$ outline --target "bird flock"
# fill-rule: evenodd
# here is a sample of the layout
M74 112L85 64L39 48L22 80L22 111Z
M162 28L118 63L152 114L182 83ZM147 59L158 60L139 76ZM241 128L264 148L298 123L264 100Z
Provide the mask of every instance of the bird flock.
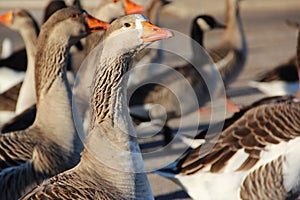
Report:
M267 97L245 106L235 105L228 97L227 87L241 75L248 59L248 45L242 17L241 0L225 0L225 23L221 23L211 15L201 13L191 21L190 33L192 54L191 60L170 66L171 70L161 71L156 65L161 64L168 55L163 49L162 39L177 43L178 34L158 25L161 10L173 1L166 0L151 0L147 3L128 0L102 0L89 11L78 0L74 0L72 5L68 5L62 0L50 0L44 12L43 24L39 24L30 10L18 8L0 14L0 24L18 32L24 41L25 48L14 52L10 41L5 39L2 45L0 64L0 167L0 200L29 199L155 199L149 180L149 175L154 174L169 179L180 186L191 199L218 200L295 199L300 198L300 91L299 87L300 69L300 24L296 21L287 22L298 32L295 55L287 61L260 75L258 79L249 82L249 86L266 93ZM144 163L143 147L136 128L143 124L152 123L160 126L163 137L162 145L171 146L176 135L169 121L194 113L210 113L214 111L212 102L210 108L204 107L212 101L212 96L224 102L224 110L232 113L232 117L210 124L209 128L198 127L195 137L179 136L183 142L196 142L186 148L179 158L158 169L148 170ZM215 29L222 29L223 33L218 45L209 48L204 45L204 36ZM211 86L219 84L210 72L216 71L224 90ZM186 84L190 87L193 95L189 94Z

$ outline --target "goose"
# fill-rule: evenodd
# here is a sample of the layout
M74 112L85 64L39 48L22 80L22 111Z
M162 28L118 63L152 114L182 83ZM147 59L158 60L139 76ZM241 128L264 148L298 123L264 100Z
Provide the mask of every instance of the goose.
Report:
M12 28L16 27L15 29L27 34L22 34L28 54L24 49L24 54L28 56L27 68L24 80L20 83L12 87L0 95L1 105L0 104L1 115L3 119L2 121L1 132L4 133L18 130L22 130L28 127L33 123L35 117L36 107L35 109L36 98L34 82L34 63L36 47L36 43L35 41L39 32L39 27L37 24L36 20L32 17L28 11L20 9L14 11L13 17L7 17L11 19L6 22L8 23L12 23ZM44 22L56 11L63 8L67 7L64 1L51 1L48 5L45 10L44 18ZM67 69L68 71L67 75L70 83L72 83L74 78L71 55L70 54L68 61ZM23 59L16 56L20 55L15 53L13 57L18 60L22 60ZM78 49L80 49L81 45L80 41L75 44ZM23 12L23 14L17 15L16 12ZM30 113L26 114L25 113L30 111Z
M72 98L71 89L66 77L66 67L70 46L91 32L100 31L107 28L108 24L98 20L89 15L85 11L75 8L66 8L56 12L42 27L37 43L37 54L35 62L35 80L37 100L37 112L35 120L32 126L24 130L16 132L12 132L0 135L0 199L16 199L30 190L45 179L75 166L79 161L80 153L83 149L83 145L80 139L80 135L83 131L77 119L76 107L72 106Z
M35 98L34 77L34 68L35 60L34 62L36 51L36 44L37 36L39 32L39 27L34 19L30 13L22 9L18 9L13 11L8 12L5 16L6 16L8 20L6 24L8 24L10 28L19 31L24 39L26 49L27 57L27 67L26 74L19 92L19 97L16 106L16 114L20 113L27 108L33 105L36 100Z
M77 81L74 86L73 91L79 111L80 115L83 119L85 131L87 132L88 125L90 121L89 110L89 98L91 94L89 88L92 83L91 75L95 72L96 68L88 64L87 67L84 67L77 72ZM117 1L106 0L100 3L97 8L93 12L96 17L104 21L112 21L116 18L121 16L125 14L132 14L137 12L139 13L144 11L144 7L127 0ZM87 57L98 43L101 39L103 33L97 33L92 35L91 35L86 38L85 53Z
M20 49L14 52L8 57L0 60L0 64L1 68L0 67L1 74L5 74L6 77L1 79L1 88L5 84L5 88L3 88L2 92L9 90L7 89L13 90L17 90L13 86L20 82L25 78L24 73L27 69L28 62L27 59L30 55L27 55L26 48L26 38L23 37L24 35L20 32L24 40L25 44L25 48ZM44 17L44 22L49 18L50 14L52 14L57 10L66 7L66 4L62 1L54 0L56 1L51 1L47 7L46 6ZM35 25L35 27L37 30L37 34L33 34L34 38L38 33L39 31L39 27L35 20L31 17L34 21ZM10 75L8 79L8 76L10 74L12 75L14 79L17 79L17 81L10 81L13 80ZM25 98L33 98L36 96L26 95L29 96ZM18 25L14 27L19 31ZM23 111L20 111L16 113L20 113ZM27 29L23 29L24 32ZM1 67L5 65L5 68ZM34 87L33 85L29 87ZM33 93L29 91L28 93ZM20 96L23 98L23 95ZM28 80L25 82L29 82ZM25 89L22 90L25 91ZM19 101L22 102L24 101Z
M143 7L126 0L127 1L121 1L118 3L114 3L110 0L103 2L100 7L102 9L97 9L98 12L95 12L97 18L106 21L110 21L119 16L125 13L130 13L138 11L143 11ZM83 119L85 119L85 115L89 114L86 110L88 106L87 104L88 100L90 94L88 88L91 83L90 74L93 74L94 68L90 69L85 69L86 72L79 72L82 73L86 73L86 76L81 75L82 80L75 86L73 90L75 98L78 104L79 113ZM2 124L1 132L4 133L13 131L22 130L30 126L34 121L36 110L35 104L25 110L21 113L7 122L3 126ZM86 38L85 50L86 56L90 50L94 48L93 42L98 44L101 33L94 33ZM49 5L46 9L45 18L55 11L55 9L59 9L65 5L64 1L51 1ZM103 14L108 14L108 11L113 14L106 16ZM84 76L87 79L83 79ZM88 128L88 125L84 126ZM88 120L87 118L86 124Z
M64 0L50 0L50 1L46 7L44 13L43 22L46 22L50 16L58 10L67 7L67 5ZM82 9L82 7L80 1L81 0L74 0L72 4L72 6L78 7L78 8ZM80 41L76 43L75 46L78 51L82 51L83 50L83 46L81 42ZM72 68L72 63L68 63L68 67ZM70 62L72 62L71 58L69 61ZM72 52L72 49L71 50Z
M295 199L300 193L300 169L300 160L298 159L299 147L300 125L299 121L300 117L300 87L297 94L290 96L281 96L265 98L256 102L225 121L225 125L220 133L212 133L212 135L205 138L205 143L194 149L190 148L183 156L164 168L154 172L160 175L171 179L182 186L193 199ZM300 25L299 27L298 34L297 58L299 64L300 59ZM203 132L200 132L198 136L207 134L207 130ZM298 69L300 73L300 65L298 64Z
M131 67L133 56L140 50L150 43L162 39L168 38L172 36L171 32L151 24L143 15L137 14L120 17L113 21L103 37L103 46L99 47L102 53L93 65L97 65L92 86L91 107L92 117L89 129L89 133L85 141L85 147L81 155L81 160L78 165L45 181L20 199L41 199L45 198L52 199L153 199L152 192L144 170L143 162L132 122L130 118L126 101L126 84L127 80L126 73Z
M256 81L250 81L249 84L252 87L256 88L265 94L269 96L285 95L292 94L296 92L298 88L299 81L297 73L297 60L296 56L293 56L287 61L264 73L260 75L260 78Z
M243 28L242 21L240 15L240 6L239 4L241 0L226 0L226 28L223 34L221 42L218 46L208 49L208 53L216 64L219 70L223 80L225 87L226 87L235 80L243 69L245 65L247 56L248 49L245 34ZM235 112L239 110L239 106L234 105L227 97L227 107L229 111Z
M155 78L151 77L151 81L155 80L168 86L167 88L159 84L154 84L154 83L143 85L138 88L133 87L129 88L131 95L129 103L131 116L135 119L134 121L138 123L141 122L150 121L149 115L156 119L155 123L162 124L165 119L163 114L161 114L160 107L157 111L152 105L157 104L161 105L165 109L167 116L167 122L163 124L164 142L166 144L172 140L172 130L167 124L168 120L188 114L194 111L205 104L209 99L209 94L203 78L199 74L199 70L203 76L206 72L202 68L204 64L206 54L201 50L199 50L199 45L202 46L203 42L204 32L217 28L222 28L226 27L211 16L205 15L201 15L194 18L192 22L191 32L190 34L193 40L191 42L193 50L193 55L192 59L193 63L189 63L182 66L178 66L173 68L178 73L185 78L180 77L173 71L168 71L157 75ZM195 92L199 106L195 107L194 99L190 99L190 95L187 95L186 81L192 86L192 87ZM184 105L179 106L179 103L177 99L181 99L180 103ZM172 91L168 90L172 87ZM177 97L173 94L179 95Z
M248 83L250 87L256 88L263 93L269 96L278 96L294 94L298 89L299 80L297 72L297 55L293 55L295 56L290 57L287 61L282 63L275 67L261 74L260 74L258 79L254 81L251 81ZM287 24L292 27L296 26L298 25L293 22L288 20Z
M21 112L28 107L29 107L35 102L34 75L34 62L36 50L36 43L37 35L39 31L39 27L33 17L26 10L20 9L15 9L17 10L7 12L7 13L0 16L0 23L5 25L14 30L19 31L24 40L27 51L27 72L22 83L17 84L6 91L0 95L1 101L1 112L2 117L3 115L2 123L6 122L9 118L17 113Z

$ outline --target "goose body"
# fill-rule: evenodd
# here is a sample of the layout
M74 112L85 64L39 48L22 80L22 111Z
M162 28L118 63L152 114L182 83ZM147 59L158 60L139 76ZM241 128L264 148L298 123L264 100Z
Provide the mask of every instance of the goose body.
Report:
M252 87L256 88L265 94L269 96L284 95L288 95L296 93L298 89L299 83L297 71L297 60L296 56L294 56L291 58L286 62L266 72L261 75L259 80L255 81L250 81L249 84Z
M283 199L299 192L298 184L300 180L298 171L300 166L299 159L296 159L299 148L299 100L294 99L282 103L267 105L263 105L250 109L221 132L221 134L216 143L208 141L201 146L195 149L191 149L181 158L167 167L156 172L160 175L172 179L181 185L193 199ZM292 118L296 120L285 126L287 118ZM205 152L205 144L212 148L210 152Z
M92 85L91 108L91 121L89 129L89 133L85 142L85 148L82 154L80 163L72 169L53 177L46 181L22 198L23 199L42 199L46 197L52 199L149 199L153 199L152 193L146 176L140 151L135 135L133 125L128 112L128 108L126 102L126 85L127 79L124 75L130 69L133 57L137 52L151 42L161 39L171 37L172 33L150 24L144 16L140 15L128 15L115 20L105 34L103 40L103 46L101 51L100 62L98 61L97 68Z
M78 135L83 133L79 123L75 124L77 114L76 107L72 106L72 98L70 86L66 77L66 67L69 49L72 44L85 36L96 28L103 28L104 23L93 18L81 10L73 8L68 8L56 12L43 26L37 42L37 56L35 62L35 79L37 95L37 114L33 125L26 129L21 131L8 133L0 135L0 195L0 199L17 199L22 195L30 190L45 179L68 169L74 166L78 163L83 146Z
M225 121L224 126L220 133L213 133L206 137L207 131L202 132L195 138L199 139L205 137L204 143L194 149L190 148L183 156L173 163L166 167L155 172L165 177L170 178L181 185L193 199L295 199L300 193L300 160L298 156L300 139L300 125L299 121L300 117L300 89L295 96L281 96L264 98L247 107L234 115ZM298 60L300 60L300 32L299 30L297 52ZM298 69L300 72L300 67L298 64Z

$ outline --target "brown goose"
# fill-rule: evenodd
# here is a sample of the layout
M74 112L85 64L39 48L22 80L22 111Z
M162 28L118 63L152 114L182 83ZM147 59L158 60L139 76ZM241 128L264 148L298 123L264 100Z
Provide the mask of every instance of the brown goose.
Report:
M85 142L85 148L82 154L80 163L72 169L53 177L46 181L22 198L23 199L42 199L46 198L51 199L153 199L152 193L144 169L143 162L138 144L136 138L133 125L128 112L128 107L126 103L126 86L127 78L125 74L130 69L133 57L136 53L150 43L161 39L168 38L172 36L171 32L150 24L144 16L136 14L137 15L128 15L115 20L107 31L104 36L102 53L97 64L97 68L92 87L93 93L91 99L92 118L88 136Z
M156 172L161 175L175 180L181 184L192 198L198 199L295 199L300 193L300 162L299 158L300 126L300 91L294 96L272 97L260 100L249 107L242 112L236 114L231 118L225 121L225 125L219 136L216 132L212 135L217 137L207 139L205 143L197 148L188 150L181 158L168 166ZM298 62L300 64L300 28L298 34L297 56ZM300 73L300 66L298 63L298 69ZM209 151L205 151L208 146Z
M240 73L245 65L246 61L247 53L247 45L245 36L240 15L239 2L242 0L226 0L226 28L220 45L214 48L208 50L209 54L213 60L216 64L221 74L225 87L234 81ZM237 111L240 109L232 103L228 98L227 100L228 110L233 111Z
M79 123L75 124L76 116L76 110L71 101L72 96L70 87L66 77L66 65L70 46L91 32L103 30L109 25L92 17L85 12L81 10L73 8L66 8L55 13L43 26L37 42L37 54L35 62L35 71L37 98L37 114L33 125L22 131L8 133L0 135L0 199L16 199L36 185L45 179L68 169L74 166L78 163L82 146L79 136L82 132Z

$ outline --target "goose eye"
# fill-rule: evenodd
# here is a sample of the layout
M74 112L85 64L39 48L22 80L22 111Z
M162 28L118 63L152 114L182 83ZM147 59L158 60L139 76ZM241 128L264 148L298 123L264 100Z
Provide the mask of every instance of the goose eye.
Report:
M132 26L132 24L130 23L124 23L124 27L128 28Z
M22 17L25 15L20 11L18 11L17 13L16 11L16 15Z
M75 13L77 14L73 14L71 17L74 19L78 18L79 16L79 14Z

